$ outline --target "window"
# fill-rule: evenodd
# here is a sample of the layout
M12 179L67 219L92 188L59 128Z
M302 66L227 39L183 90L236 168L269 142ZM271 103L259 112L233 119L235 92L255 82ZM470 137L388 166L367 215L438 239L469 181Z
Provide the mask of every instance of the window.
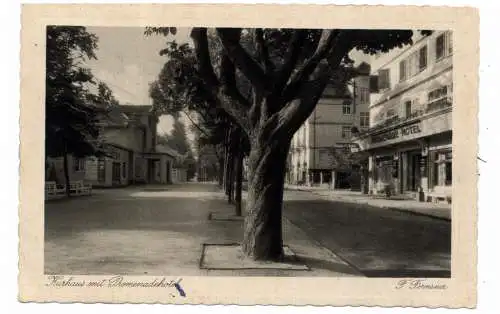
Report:
M404 103L405 107L405 116L408 117L411 115L412 109L412 101L407 101Z
M363 104L369 103L369 95L370 97L369 89L364 87L360 87L359 90L359 101L362 105Z
M378 71L379 76L378 77L378 88L379 90L388 89L390 88L390 73L389 69L382 69Z
M433 174L432 175L432 182L433 186L448 186L452 185L452 151L442 151L434 153L434 164L432 170Z
M400 82L405 81L407 78L407 60L402 60L400 63L399 70L400 68L399 78Z
M427 46L423 46L419 51L419 71L420 71L424 70L427 66Z
M360 112L360 126L361 128L365 128L369 127L369 112Z
M126 166L126 162L123 162L122 165L122 178L126 178L126 168L127 170Z
M349 102L344 102L342 107L342 111L344 115L352 114L351 113L351 103Z
M369 77L370 91L372 93L378 93L379 89L379 76L377 75L372 75Z
M342 138L351 138L351 127L349 126L342 126Z
M441 59L444 55L444 33L436 38L436 58L437 60Z
M85 169L85 159L78 158L74 158L73 163L74 171L77 172L84 171Z
M444 57L449 56L452 52L453 51L452 46L452 32L448 31L436 37L436 47L435 45L436 52L435 50L436 56L436 61L440 60Z

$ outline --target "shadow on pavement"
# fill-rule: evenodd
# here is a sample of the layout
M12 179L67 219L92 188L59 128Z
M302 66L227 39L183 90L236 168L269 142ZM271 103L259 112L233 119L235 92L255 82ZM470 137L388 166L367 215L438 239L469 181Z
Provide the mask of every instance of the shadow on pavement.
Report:
M314 201L287 200L284 207L284 215L294 224L300 228L316 241L339 256L366 276L373 277L424 277L428 276L449 277L451 266L451 224L446 221L358 204L334 202L318 200Z

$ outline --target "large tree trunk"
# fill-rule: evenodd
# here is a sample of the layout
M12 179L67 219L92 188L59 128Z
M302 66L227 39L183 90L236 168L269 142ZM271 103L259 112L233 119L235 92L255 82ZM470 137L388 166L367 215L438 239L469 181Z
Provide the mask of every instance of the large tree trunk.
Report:
M244 239L242 245L243 252L249 257L255 260L282 260L283 256L282 225L283 190L284 186L285 166L290 139L286 138L274 143L269 143L264 140L253 142L249 158L249 184L246 208L247 212L244 229Z
M221 189L224 187L224 159L220 158L219 160L218 158L218 163L219 163L217 171L218 180L218 184Z
M236 216L241 216L242 214L242 190L243 168L243 153L239 150L235 159L235 212Z
M65 185L66 193L67 197L70 197L70 180L69 175L68 158L67 153L65 153L63 157L63 165L64 171Z
M229 173L229 167L228 167L230 159L230 154L228 149L226 148L225 156L224 159L223 178L223 187L226 195L228 195L228 191Z
M235 158L234 157L234 152L233 154L230 150L229 154L228 165L227 163L228 174L227 189L228 203L232 204L234 200L234 162Z

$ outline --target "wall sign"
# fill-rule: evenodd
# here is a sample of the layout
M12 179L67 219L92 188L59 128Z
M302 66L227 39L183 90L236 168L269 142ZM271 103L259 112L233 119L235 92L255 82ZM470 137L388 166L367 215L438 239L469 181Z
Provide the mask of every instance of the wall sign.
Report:
M414 124L408 125L398 129L390 130L390 131L375 135L372 136L372 143L378 143L398 138L408 136L414 134L420 133L421 131L421 127L420 123L416 123Z

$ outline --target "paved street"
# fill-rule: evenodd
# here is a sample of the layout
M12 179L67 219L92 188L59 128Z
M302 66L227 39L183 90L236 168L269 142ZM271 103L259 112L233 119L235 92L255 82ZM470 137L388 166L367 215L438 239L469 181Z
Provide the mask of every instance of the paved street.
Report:
M310 192L298 191L286 191L285 215L291 222L299 227L321 244L333 251L367 276L382 277L405 276L431 277L449 276L450 269L451 243L451 224L447 221L412 214L359 204L320 200L318 196Z
M285 243L291 247L302 261L310 267L311 271L296 271L258 272L244 271L232 272L199 270L202 243L241 242L242 232L242 221L208 221L208 215L212 212L232 214L233 207L227 204L217 187L210 184L184 184L186 185L137 187L121 189L96 190L93 196L46 203L45 220L46 224L45 241L45 273L98 274L204 275L352 276L362 275L369 276L449 276L450 264L450 222L359 204L350 204L321 200L319 196L308 192L286 191L284 234Z

